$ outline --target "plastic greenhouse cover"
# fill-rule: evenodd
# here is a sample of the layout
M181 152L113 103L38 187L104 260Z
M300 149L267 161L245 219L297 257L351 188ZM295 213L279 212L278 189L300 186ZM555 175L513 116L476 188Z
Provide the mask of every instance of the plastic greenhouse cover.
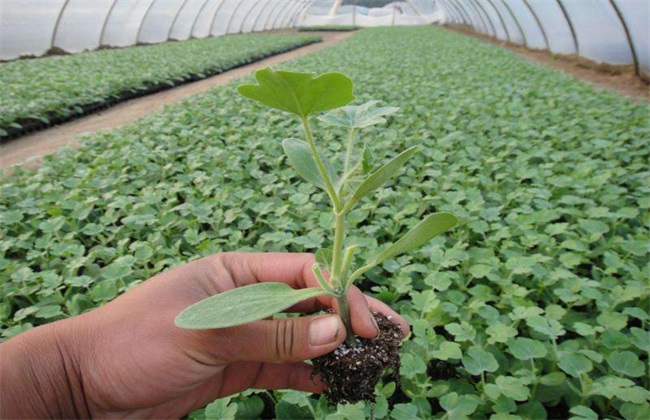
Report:
M157 1L153 3L143 19L138 37L138 42L145 43L154 43L163 42L167 40L175 16L179 11L184 1L182 0L167 0L163 2Z
M532 48L548 48L553 52L561 54L577 53L593 61L617 65L633 63L635 52L641 74L650 75L650 0L419 0L397 1L380 8L340 6L338 15L329 17L336 0L30 0L0 0L0 59L7 60L26 55L42 55L53 47L72 52L95 49L103 45L120 47L143 43L163 42L169 39L181 39L266 30L297 24L308 25L358 25L363 26L428 24L442 19L471 25L475 31ZM570 23L575 31L574 38Z
M138 30L143 19L153 0L141 0L139 1L117 1L109 15L107 16L106 25L102 41L102 45L121 47L133 45L137 42Z
M51 48L52 36L59 12L63 6L66 0L1 0L0 5L0 59L5 60L12 59L22 55L41 55Z
M108 13L113 3L113 0L97 0L90 2L83 0L70 0L64 5L64 10L59 23L58 29L54 35L53 46L60 48L68 52L78 52L99 48L102 29Z
M560 7L557 2L545 0L528 0L529 4L540 20L548 39L550 46L550 50L556 53L563 54L572 54L576 52L574 45L573 37Z

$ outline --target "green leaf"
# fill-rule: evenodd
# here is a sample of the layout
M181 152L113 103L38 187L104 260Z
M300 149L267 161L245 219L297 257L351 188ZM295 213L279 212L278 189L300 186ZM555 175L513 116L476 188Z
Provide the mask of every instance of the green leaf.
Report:
M650 352L650 332L633 326L630 330L632 337L630 340L633 345L646 352Z
M297 139L285 139L282 143L283 148L292 166L296 169L297 173L310 183L319 188L326 190L325 184L321 176L317 165L308 143ZM332 166L325 155L319 149L318 152L334 185L338 184L338 178Z
M418 248L425 244L430 240L453 227L458 223L458 219L451 213L442 212L432 214L428 216L416 225L396 242L387 248L374 259L374 264L378 265L385 261L398 255Z
M582 355L578 354L570 353L560 353L559 357L560 361L558 365L561 369L569 375L576 377L580 376L584 373L590 372L593 368L592 362L586 357Z
M515 339L508 347L511 354L513 354L518 360L527 360L537 358L541 358L547 355L547 351L543 344L539 341L521 337Z
M621 374L632 377L640 377L645 375L645 364L641 361L639 359L637 355L630 351L624 351L620 352L614 351L607 357L607 361L611 368Z
M574 414L578 417L570 417L574 420L585 419L599 419L598 414L589 408L583 405L579 405L571 408L570 413Z
M444 341L439 346L438 350L434 350L430 352L430 357L441 360L458 359L462 359L462 353L460 348L460 344L453 342Z
M479 375L484 372L495 372L499 367L498 362L492 354L478 347L474 346L469 348L469 349L462 358L462 364L469 373L473 375Z
M324 115L318 117L319 120L329 125L342 127L350 129L359 129L386 122L385 116L390 115L398 111L399 107L375 107L380 101L373 100L357 106L346 106L332 111Z
M353 100L353 83L348 77L340 73L328 73L315 77L310 73L305 73L282 71L276 71L270 68L266 68L256 72L255 75L258 85L243 85L238 88L239 93L246 97L257 101L264 105L292 113L302 118L314 113L338 108L347 104Z
M238 406L235 402L231 403L231 397L227 397L225 398L219 399L210 404L206 406L204 414L207 419L216 419L231 420L235 420L235 416L237 412Z
M285 283L258 283L230 290L216 295L196 303L187 308L176 317L175 325L182 328L196 329L225 328L244 324L271 316L307 299L327 294L327 292L319 288L293 289Z
M397 172L417 150L417 146L414 146L401 153L390 161L368 176L361 184L354 193L350 201L354 203L361 199L374 190L380 187L393 177Z
M515 377L509 376L498 376L496 379L496 384L501 394L516 401L526 401L530 395L529 389L524 385L521 379Z
M650 418L650 404L645 401L639 404L636 404L629 402L624 403L619 410L622 416L627 420L646 420Z
M566 379L566 376L563 372L557 371L545 375L540 378L540 383L547 386L559 386L565 383Z
M554 319L545 318L540 316L534 316L526 319L526 321L529 327L542 334L546 335L551 338L556 338L565 334L566 332L560 323Z
M478 399L473 396L467 395L463 395L459 396L455 391L440 398L439 402L441 407L447 412L450 419L463 418L475 412L475 411L478 406Z

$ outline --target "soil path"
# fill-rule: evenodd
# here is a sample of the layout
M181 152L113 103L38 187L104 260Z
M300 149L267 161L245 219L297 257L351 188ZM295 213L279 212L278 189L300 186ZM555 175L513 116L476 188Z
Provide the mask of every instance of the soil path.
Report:
M226 84L236 78L242 77L270 65L275 65L294 58L311 53L341 42L353 35L355 32L341 32L337 33L315 33L323 37L323 42L313 44L293 50L289 52L273 56L256 62L212 77L155 94L124 102L101 112L87 116L59 126L54 127L12 140L0 145L0 170L6 169L17 164L22 164L26 167L33 167L38 165L42 156L53 153L61 147L78 145L80 141L79 136L87 133L107 131L114 128L128 124L147 114L157 111L165 105L179 101L193 95L201 93L213 87Z

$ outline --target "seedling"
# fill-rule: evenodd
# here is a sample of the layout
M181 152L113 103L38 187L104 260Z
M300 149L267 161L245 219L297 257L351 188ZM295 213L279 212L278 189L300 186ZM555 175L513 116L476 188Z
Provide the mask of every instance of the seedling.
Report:
M255 73L258 85L243 85L237 90L244 96L267 106L294 114L302 123L306 141L291 138L283 141L282 146L291 164L304 179L326 192L330 199L334 215L332 248L317 250L315 263L312 268L320 287L296 290L283 283L259 283L239 288L207 298L187 308L174 320L177 326L190 329L207 329L231 327L262 319L282 311L301 301L318 296L329 295L337 299L340 316L346 327L348 345L354 344L346 295L349 288L369 270L398 255L416 249L457 224L457 218L451 213L434 213L427 216L397 241L367 259L361 267L352 267L355 253L359 247L354 244L346 244L346 217L358 202L390 180L417 150L417 146L409 148L382 166L376 168L368 144L358 147L357 134L361 129L386 122L385 117L396 112L398 108L377 106L378 101L371 101L359 106L346 106L354 99L352 81L345 75L332 72L315 77L311 74L281 71L266 68ZM347 142L340 175L323 151L317 148L309 119L313 114L332 111L319 117L322 123L347 129Z

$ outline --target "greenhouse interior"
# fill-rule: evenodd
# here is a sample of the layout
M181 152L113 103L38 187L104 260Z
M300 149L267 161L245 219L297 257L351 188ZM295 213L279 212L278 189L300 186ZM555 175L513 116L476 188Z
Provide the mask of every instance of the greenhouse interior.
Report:
M215 419L608 419L649 420L650 412L650 1L634 0L0 0L0 419L107 417Z

